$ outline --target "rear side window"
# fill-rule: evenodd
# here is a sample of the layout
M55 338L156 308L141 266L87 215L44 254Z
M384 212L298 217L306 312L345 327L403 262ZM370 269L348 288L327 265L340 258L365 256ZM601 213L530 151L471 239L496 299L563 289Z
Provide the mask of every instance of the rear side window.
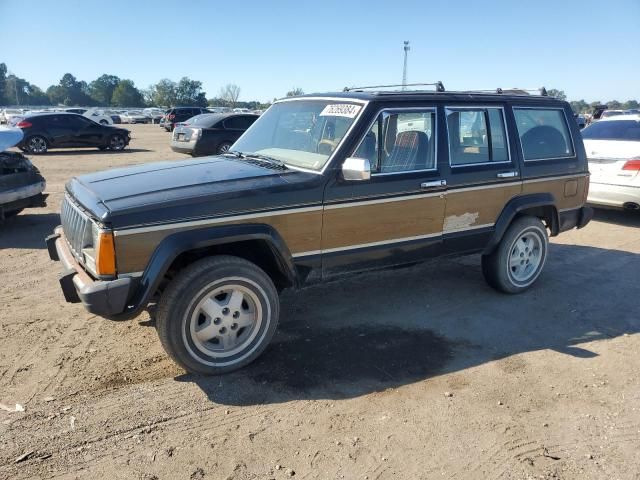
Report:
M234 117L226 119L224 123L225 128L232 129L241 129L243 130L248 129L255 120L256 119L252 117L242 116L237 116L239 117Z
M481 164L510 162L503 110L499 108L464 108L448 107L446 111L449 142L450 162L451 166L459 166Z
M594 123L582 131L582 135L584 139L604 140L640 141L640 121L632 120L611 120L613 121L599 122Z
M525 160L539 160L574 157L574 153L571 139L563 109L523 108L513 108L523 153Z

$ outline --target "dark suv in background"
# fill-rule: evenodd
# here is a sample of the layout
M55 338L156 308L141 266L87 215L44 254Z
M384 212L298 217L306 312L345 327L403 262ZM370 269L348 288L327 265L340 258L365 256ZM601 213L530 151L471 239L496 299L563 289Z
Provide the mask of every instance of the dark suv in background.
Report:
M175 127L176 123L181 123L194 116L206 113L212 113L205 108L199 107L175 107L168 110L165 116L165 121L161 124L166 131L172 131Z
M118 151L123 149L130 143L130 132L126 129L100 124L82 115L71 113L59 113L43 113L26 116L15 125L23 131L24 138L17 146L24 151L35 154L45 153L51 148L96 147L103 151L107 149Z
M230 147L260 116L252 114L203 114L192 118L186 123L176 126L173 133L171 144L172 150L181 153L185 153L195 156L200 156L226 153Z

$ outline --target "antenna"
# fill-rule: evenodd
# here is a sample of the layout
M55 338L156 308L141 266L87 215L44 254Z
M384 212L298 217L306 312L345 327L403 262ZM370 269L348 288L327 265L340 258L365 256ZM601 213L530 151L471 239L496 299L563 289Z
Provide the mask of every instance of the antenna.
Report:
M404 62L403 71L402 86L402 90L406 90L407 82L407 67L408 51L410 50L409 41L404 41Z

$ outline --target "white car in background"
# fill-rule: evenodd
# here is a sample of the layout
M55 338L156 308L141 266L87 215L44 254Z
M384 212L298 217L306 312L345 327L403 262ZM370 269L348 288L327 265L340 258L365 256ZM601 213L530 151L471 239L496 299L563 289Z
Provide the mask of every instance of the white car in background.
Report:
M129 110L120 115L122 123L132 124L139 123L149 123L149 118L140 111Z
M82 114L86 117L100 124L105 125L113 125L113 121L110 115L106 114L104 110L93 108L91 108Z
M24 112L20 109L4 108L0 113L0 123L11 124L14 117L22 117Z
M640 210L640 115L619 115L611 117L604 118L582 130L582 134L591 174L588 202L597 206L635 210Z

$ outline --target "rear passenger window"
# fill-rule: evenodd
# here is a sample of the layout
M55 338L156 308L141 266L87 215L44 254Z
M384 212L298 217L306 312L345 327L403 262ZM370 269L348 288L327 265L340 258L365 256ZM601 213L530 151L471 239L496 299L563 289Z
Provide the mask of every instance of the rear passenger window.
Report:
M471 108L473 109L451 107L446 109L450 159L451 166L460 166L493 163L510 162L503 110L499 108Z
M525 160L538 160L573 157L574 152L563 109L523 108L514 108L514 113Z
M239 116L236 117L232 117L226 120L224 124L226 129L240 129L244 130L248 129L251 124L256 120L253 117Z

